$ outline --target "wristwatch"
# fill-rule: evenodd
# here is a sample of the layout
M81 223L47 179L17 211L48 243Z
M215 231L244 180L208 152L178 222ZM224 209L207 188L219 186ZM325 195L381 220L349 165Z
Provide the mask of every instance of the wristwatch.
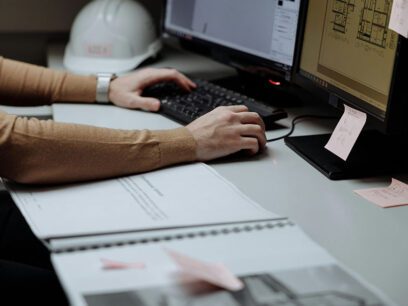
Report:
M110 83L115 77L116 79L116 75L112 73L98 73L96 74L97 80L96 101L96 102L103 103L109 103L109 89Z

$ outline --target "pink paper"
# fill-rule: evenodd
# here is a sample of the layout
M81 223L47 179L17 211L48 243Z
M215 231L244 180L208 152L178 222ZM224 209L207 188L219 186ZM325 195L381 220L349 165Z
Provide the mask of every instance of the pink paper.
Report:
M145 268L145 264L144 263L136 262L123 262L106 259L101 259L102 264L102 268L106 270L112 270L131 269L143 269Z
M408 205L408 185L393 178L390 186L383 188L376 188L356 190L353 192L355 192L362 197L373 203L385 208L406 205Z
M198 260L179 253L171 250L166 250L168 254L173 260L181 269L185 273L198 279L220 287L228 290L235 291L241 290L245 286L240 279L239 279L221 263L209 263Z
M334 131L325 147L327 149L344 160L346 161L353 147L365 124L367 118L366 114L350 107L344 104L345 109L344 113L337 125Z
M406 38L408 38L408 0L394 0L393 2L391 15L390 16L389 28L402 35Z

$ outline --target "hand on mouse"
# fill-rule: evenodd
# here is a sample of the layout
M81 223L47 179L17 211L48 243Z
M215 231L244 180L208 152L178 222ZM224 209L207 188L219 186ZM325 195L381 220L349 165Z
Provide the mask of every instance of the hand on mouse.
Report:
M193 134L197 144L197 150L196 152L198 161L205 161L221 157L243 150L248 151L251 155L255 154L264 148L266 144L265 127L263 121L257 113L249 112L247 107L243 106L225 106L219 107L197 119L185 127Z
M125 76L121 76L113 80L110 85L109 92L109 98L111 102L118 106L126 108L137 109L143 109L149 111L158 111L160 107L160 101L157 99L149 97L142 97L141 94L145 88L160 82L167 82L171 81L177 83L183 90L190 91L196 87L194 83L184 75L173 69L144 68L136 71Z

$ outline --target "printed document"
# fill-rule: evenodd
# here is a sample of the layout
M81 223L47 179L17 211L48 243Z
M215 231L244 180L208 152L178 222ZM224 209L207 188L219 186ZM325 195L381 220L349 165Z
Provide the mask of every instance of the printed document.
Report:
M234 186L211 168L201 163L197 163L164 169L152 172L109 180L64 186L33 188L17 185L8 185L14 200L35 233L40 239L98 234L103 234L156 229L246 221L277 218L278 216L269 212L243 194Z
M168 239L140 244L123 244L119 246L86 249L75 252L61 252L52 254L52 261L70 302L74 306L128 305L133 306L193 305L197 306L232 305L236 306L273 305L320 305L343 306L348 305L385 306L389 300L377 290L358 276L339 264L333 257L315 243L297 226L279 221L257 222L252 226L243 225L240 231L221 229L205 236L196 236ZM208 280L212 282L223 274L213 274L214 270L212 264L222 265L236 277L243 287L240 291L225 290L223 286L208 286ZM168 249L189 258L187 266L192 267L199 261L210 267L211 272L205 271L205 278L202 274L203 268L194 268L192 274L201 273L201 280L194 277L188 277L185 272L185 262L183 268L169 256ZM105 269L104 261L108 260L121 263L143 264L143 268ZM240 226L234 225L235 229Z

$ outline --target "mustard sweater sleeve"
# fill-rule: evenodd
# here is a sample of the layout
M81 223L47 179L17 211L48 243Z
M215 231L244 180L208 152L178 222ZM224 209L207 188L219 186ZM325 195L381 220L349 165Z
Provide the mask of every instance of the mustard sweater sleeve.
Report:
M190 132L184 128L162 131L129 131L106 129L80 125L56 123L52 121L42 121L35 119L20 118L0 112L0 176L18 182L40 184L63 183L107 178L151 170L177 163L193 161L195 157L196 143ZM91 76L79 76L0 58L0 104L22 106L48 104L58 101L83 102L94 102L96 94L96 78Z
M51 104L56 101L77 102L94 102L96 95L96 76L81 76L53 70L37 66L6 59L0 57L0 104L19 106L29 106Z
M21 183L48 184L73 182L99 179L131 174L155 169L177 163L186 162L195 160L196 143L190 132L185 127L166 131L128 131L99 128L82 125L74 125L34 119L20 118L0 112L0 176Z

